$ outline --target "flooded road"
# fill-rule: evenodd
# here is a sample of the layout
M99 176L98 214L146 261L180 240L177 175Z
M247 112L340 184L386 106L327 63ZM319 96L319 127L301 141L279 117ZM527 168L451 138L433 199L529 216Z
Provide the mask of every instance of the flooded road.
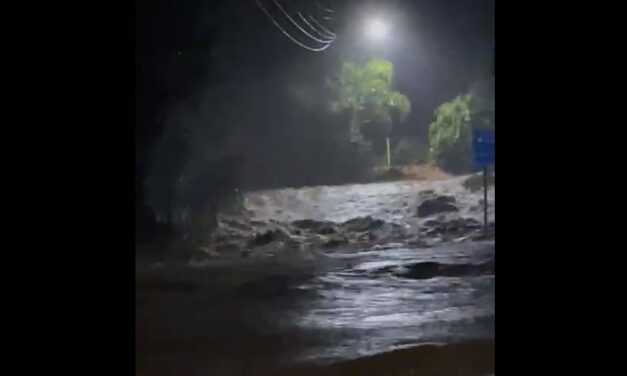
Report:
M479 204L483 200L482 192L471 192L463 187L462 183L466 177L457 177L449 180L437 181L401 181L331 186L321 186L297 188L290 188L252 192L245 194L245 205L255 220L264 221L274 220L280 222L288 222L301 219L326 220L336 222L342 222L357 217L369 215L386 221L411 224L416 223L415 216L420 192L431 190L441 194L454 196L459 204L460 214L480 218L482 208ZM490 220L494 221L494 207L495 191L492 186L488 191L489 212Z
M349 256L352 265L316 277L310 282L297 286L302 289L316 291L315 298L303 303L302 311L297 314L296 325L330 331L346 332L346 337L335 343L308 351L309 358L335 360L367 355L416 344L453 342L471 338L493 337L494 333L494 247L490 244L473 244L438 247L426 250L412 249L396 249L372 251ZM470 266L465 270L459 270L458 275L446 276L446 270L456 266ZM491 263L492 267L480 268Z
M400 240L367 247L338 248L332 250L308 249L262 257L211 263L200 267L180 266L178 270L148 269L139 273L137 292L137 375L207 375L258 374L257 370L299 363L324 364L429 343L447 344L494 337L494 241L447 242L428 248L411 246ZM480 195L462 189L458 181L433 183L396 182L334 187L320 187L252 193L247 196L247 208L255 220L283 222L309 218L338 222L360 215L370 215L411 227L420 226L415 214L417 193L425 189L433 189L456 196L462 215L481 216L476 207ZM493 203L494 190L489 195Z

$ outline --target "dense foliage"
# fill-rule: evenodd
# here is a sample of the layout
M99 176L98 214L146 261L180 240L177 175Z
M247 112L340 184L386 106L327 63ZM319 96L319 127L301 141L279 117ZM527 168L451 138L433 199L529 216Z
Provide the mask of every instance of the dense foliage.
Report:
M246 97L241 95L242 82L234 82L206 93L201 97L172 106L167 112L161 134L153 144L143 184L147 204L158 221L174 228L175 232L189 233L193 228L210 229L215 223L215 211L232 197L236 190L320 184L337 184L368 179L376 159L372 145L383 142L393 126L405 120L410 112L410 103L402 94L392 91L393 69L391 63L375 59L362 67L352 63L344 63L336 81L330 83L333 95L333 105L329 108L328 89L318 82L289 86L279 86L270 79L254 85L248 82ZM268 114L268 107L281 109ZM260 113L267 114L260 118L253 115Z
M418 141L405 138L403 138L395 146L392 158L393 164L398 165L424 164L428 161L428 149L426 145Z
M431 158L441 167L449 171L456 173L466 172L472 170L472 153L471 136L472 128L490 128L494 126L494 112L492 103L472 95L468 94L459 96L451 101L441 104L434 112L435 119L429 128L429 141Z
M349 138L351 142L369 144L379 141L389 133L394 125L405 121L411 110L411 105L408 99L400 93L392 90L394 71L392 63L384 60L374 59L361 66L353 62L345 62L339 75L328 83L333 96L332 107L335 112L346 111L349 115Z

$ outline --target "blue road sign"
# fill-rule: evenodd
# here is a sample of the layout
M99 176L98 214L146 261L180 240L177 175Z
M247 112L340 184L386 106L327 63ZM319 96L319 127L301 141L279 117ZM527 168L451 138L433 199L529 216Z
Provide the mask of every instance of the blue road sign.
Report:
M472 138L474 158L474 163L479 167L485 167L495 163L495 135L494 130L473 130L472 134Z

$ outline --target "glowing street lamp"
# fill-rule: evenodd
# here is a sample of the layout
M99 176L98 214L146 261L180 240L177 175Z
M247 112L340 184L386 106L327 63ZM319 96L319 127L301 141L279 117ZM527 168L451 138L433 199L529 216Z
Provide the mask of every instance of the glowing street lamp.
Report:
M379 43L387 39L390 29L389 25L380 18L373 17L367 20L365 26L365 34L368 40L372 42ZM389 137L386 137L386 159L388 168L391 168L392 160L391 162L390 142Z
M373 18L368 20L365 27L365 33L368 39L376 42L384 40L387 36L389 32L389 26L382 20L378 18Z

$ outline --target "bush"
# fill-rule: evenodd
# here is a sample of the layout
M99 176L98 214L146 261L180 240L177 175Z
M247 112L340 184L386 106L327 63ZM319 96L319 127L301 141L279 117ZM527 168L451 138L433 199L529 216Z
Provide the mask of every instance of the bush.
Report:
M491 103L478 98L472 95L463 95L441 105L435 110L435 120L429 127L429 142L431 158L442 168L452 173L462 173L472 171L472 156L471 133L472 126L484 128L494 127L493 118L493 107Z
M396 146L393 153L392 160L393 164L398 165L422 164L427 162L428 158L428 152L427 148L424 144L406 139L402 139Z

